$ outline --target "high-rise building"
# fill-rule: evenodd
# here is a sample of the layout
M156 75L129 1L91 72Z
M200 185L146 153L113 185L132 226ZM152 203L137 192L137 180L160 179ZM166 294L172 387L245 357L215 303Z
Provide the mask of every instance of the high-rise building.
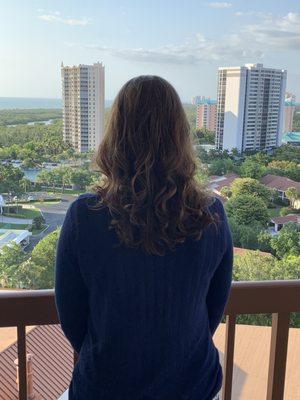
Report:
M293 93L286 92L285 97L285 104L284 123L284 132L292 132L293 130L293 124L294 116L296 105L296 97Z
M191 98L191 104L195 105L199 105L200 104L204 101L208 99L205 98L205 96L201 96L197 95L199 96L195 96Z
M207 129L207 130L212 132L216 132L217 110L217 102L214 100L206 99L197 105L196 124L196 128L199 129Z
M77 66L61 66L63 109L63 136L65 141L71 144L74 149L79 152L85 152L96 149L99 145L103 136L104 128L104 66L98 62L91 65L87 65L81 64Z
M226 149L230 151L235 147L238 151L253 150L264 150L273 148L280 145L284 127L284 101L286 85L286 78L287 74L286 70L267 68L263 67L263 64L246 64L245 66L237 67L229 67L219 68L218 85L216 147L219 149Z

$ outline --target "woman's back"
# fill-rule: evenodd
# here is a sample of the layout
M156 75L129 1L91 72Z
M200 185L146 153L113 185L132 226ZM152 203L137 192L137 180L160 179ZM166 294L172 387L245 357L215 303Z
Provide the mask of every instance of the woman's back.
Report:
M207 210L209 215L218 215L216 222L211 224L204 230L200 241L188 239L173 250L167 250L164 256L150 254L141 249L134 249L121 244L115 231L110 229L111 216L107 206L96 210L92 207L100 200L96 195L84 195L74 202L68 212L60 237L58 249L56 282L57 304L64 332L80 356L74 372L69 399L134 400L211 400L220 389L222 374L217 351L212 343L212 336L221 318L231 283L232 242L222 204L216 199Z
M102 177L94 188L95 194L82 196L72 204L67 214L59 240L56 273L56 298L61 325L67 337L80 356L72 378L69 398L75 400L212 400L221 387L222 375L217 352L212 341L212 336L221 319L230 288L232 263L232 242L222 203L211 198L196 177L198 165L194 153L189 126L179 97L174 88L164 79L154 76L140 76L129 81L122 87L114 102L105 135L99 147L96 159Z

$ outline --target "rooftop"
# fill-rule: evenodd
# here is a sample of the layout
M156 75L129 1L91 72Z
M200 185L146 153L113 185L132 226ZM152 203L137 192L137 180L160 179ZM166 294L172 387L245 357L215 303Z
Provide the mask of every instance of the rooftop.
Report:
M16 244L20 244L24 239L26 239L33 234L30 231L26 230L0 229L0 249L12 242L15 242Z
M300 215L294 214L289 214L285 216L283 216L275 217L271 219L272 222L276 224L284 224L290 222L294 222L300 224Z
M221 189L226 186L230 187L232 183L235 179L239 178L239 175L233 172L223 176L211 176L209 179L209 185L211 189L215 192L220 193Z
M289 188L293 187L297 189L300 193L300 182L295 181L289 178L281 176L271 174L267 174L261 178L261 182L270 188L273 188L278 190L285 191Z
M299 143L300 145L300 132L288 132L283 136L282 141L284 143Z

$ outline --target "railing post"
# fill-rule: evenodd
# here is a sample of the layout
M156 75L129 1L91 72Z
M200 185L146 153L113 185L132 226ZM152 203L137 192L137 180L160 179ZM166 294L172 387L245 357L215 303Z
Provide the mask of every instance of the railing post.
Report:
M17 326L17 334L18 362L18 378L19 396L19 400L27 400L27 372L26 345L26 336L25 325L21 324Z
M269 369L268 375L267 396L267 400L283 400L284 396L285 376L287 357L287 353L289 329L290 313L274 313L272 316L272 326L270 350Z
M234 351L235 335L236 315L226 315L226 333L225 342L224 365L224 378L222 392L222 400L231 400L232 388L233 369Z

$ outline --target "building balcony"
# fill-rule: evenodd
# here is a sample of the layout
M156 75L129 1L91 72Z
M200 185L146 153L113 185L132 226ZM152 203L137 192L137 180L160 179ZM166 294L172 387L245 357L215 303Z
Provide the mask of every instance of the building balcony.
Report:
M234 282L225 312L226 324L221 324L213 339L220 351L224 377L222 392L222 400L257 400L264 399L271 400L300 399L300 369L299 365L300 351L300 329L289 328L290 314L300 312L300 281L292 281ZM17 342L0 352L0 400L57 399L65 392L71 377L73 365L77 359L60 328L56 310L53 290L21 291L4 291L0 291L0 328L10 329L15 326L17 333ZM261 327L236 324L237 316L245 314L265 314L272 313L272 327ZM250 380L248 394L243 387L250 369L253 373ZM258 361L253 369L254 360Z

